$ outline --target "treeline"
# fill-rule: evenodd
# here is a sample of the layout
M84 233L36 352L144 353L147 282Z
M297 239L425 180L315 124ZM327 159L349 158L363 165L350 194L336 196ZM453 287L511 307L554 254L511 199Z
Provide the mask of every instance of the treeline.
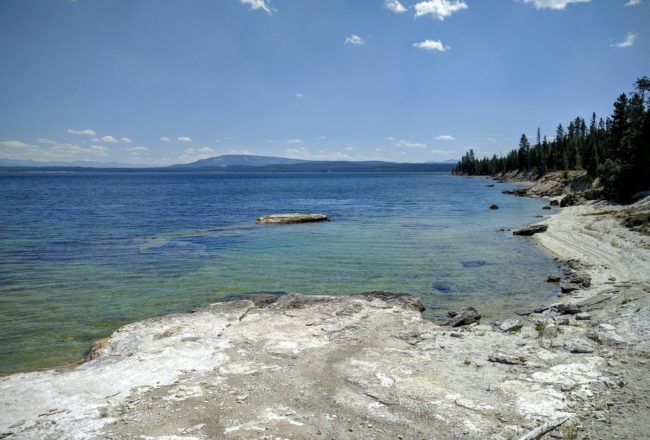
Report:
M628 200L633 193L650 188L650 79L644 76L635 82L635 91L629 95L622 93L615 102L612 115L603 120L592 113L589 123L579 116L565 127L559 124L553 139L542 138L538 128L535 144L531 145L526 135L522 134L518 147L504 156L477 158L471 149L462 158L455 168L453 173L469 175L495 175L516 170L532 172L540 176L550 171L586 170L591 176L600 178L606 197L617 200Z

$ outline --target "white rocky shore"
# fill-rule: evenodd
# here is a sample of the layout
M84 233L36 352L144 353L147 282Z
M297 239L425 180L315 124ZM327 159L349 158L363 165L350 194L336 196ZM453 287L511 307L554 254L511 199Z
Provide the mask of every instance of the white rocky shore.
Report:
M554 305L499 323L474 323L454 328L422 319L420 302L412 297L379 293L345 297L287 295L268 305L243 300L214 304L190 314L171 315L126 325L96 347L90 360L74 368L12 375L0 379L0 438L13 439L371 439L523 439L546 438L637 439L650 437L650 298L650 238L621 227L615 216L620 207L585 205L566 208L546 221L549 229L532 237L568 264L564 295Z

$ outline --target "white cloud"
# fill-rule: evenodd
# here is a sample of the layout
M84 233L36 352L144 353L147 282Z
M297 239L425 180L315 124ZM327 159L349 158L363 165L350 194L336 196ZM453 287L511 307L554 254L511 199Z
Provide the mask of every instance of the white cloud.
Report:
M463 1L435 0L428 0L417 3L414 7L416 12L415 16L417 17L429 15L441 21L458 11L468 8L468 5Z
M135 155L142 153L148 152L150 150L145 146L135 146L127 150Z
M630 0L623 6L628 7L635 6L641 4L641 0Z
M55 145L59 142L57 142L48 138L40 138L36 141L39 143L44 144Z
M162 137L161 136L160 141L165 142L170 142L171 139L168 137Z
M304 98L304 94L302 93L296 93L295 97L296 96L298 98Z
M394 147L405 148L422 148L426 147L426 144L400 139L393 142Z
M118 141L112 136L108 135L97 138L99 139L95 138L91 141L97 142L104 143L118 143Z
M405 12L408 10L397 0L385 0L384 7L389 10L396 13L400 14Z
M192 142L192 139L190 137L186 136L181 136L177 137L177 140L181 142Z
M298 139L291 139L287 140L287 143L292 144L302 144L303 142L302 140Z
M568 4L575 3L587 3L592 0L523 0L524 3L533 3L536 9L564 10Z
M636 33L629 32L626 37L625 39L620 42L612 44L610 44L610 47L625 48L633 46L638 37Z
M271 15L276 11L269 4L268 0L240 0L241 4L248 5L250 10L262 10L266 12Z
M428 39L418 43L414 43L413 46L414 47L430 51L436 51L443 52L449 50L450 48L449 46L445 46L440 40L428 40Z
M216 156L217 152L213 148L206 146L197 149L193 148L189 148L185 149L182 155L178 156L177 160L181 163L186 163L208 158Z
M327 139L327 137L322 135L323 136L320 136L316 139L319 140L323 140Z
M132 141L130 138L126 137L122 137L120 140L124 143L125 143L129 144L133 142Z
M435 140L444 141L453 141L457 139L451 135L446 134L447 135L440 135L436 137L435 136Z
M68 129L67 132L69 134L80 135L89 136L93 136L97 134L91 129L81 129L83 130Z
M393 137L385 137L384 140L389 141L394 141L397 140Z
M344 44L360 45L364 45L366 43L365 42L362 38L355 34L350 35L352 36L346 37Z

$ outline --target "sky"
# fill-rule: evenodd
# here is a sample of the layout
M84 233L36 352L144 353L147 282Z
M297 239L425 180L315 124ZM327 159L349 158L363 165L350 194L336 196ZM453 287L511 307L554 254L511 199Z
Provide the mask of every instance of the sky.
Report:
M418 162L457 159L470 147L480 155L505 153L516 146L522 132L534 139L537 127L551 138L557 125L580 116L609 115L616 96L632 90L635 79L650 73L650 0L75 0L0 0L0 158L45 161L91 161L154 165L184 163L221 154L253 154L324 160L380 160Z

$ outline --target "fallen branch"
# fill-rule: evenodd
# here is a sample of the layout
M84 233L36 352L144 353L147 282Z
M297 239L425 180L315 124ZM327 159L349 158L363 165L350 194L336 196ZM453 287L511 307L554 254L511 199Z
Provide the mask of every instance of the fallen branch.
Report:
M519 438L519 440L537 440L549 432L555 429L565 423L571 417L561 417L563 418L548 421Z

